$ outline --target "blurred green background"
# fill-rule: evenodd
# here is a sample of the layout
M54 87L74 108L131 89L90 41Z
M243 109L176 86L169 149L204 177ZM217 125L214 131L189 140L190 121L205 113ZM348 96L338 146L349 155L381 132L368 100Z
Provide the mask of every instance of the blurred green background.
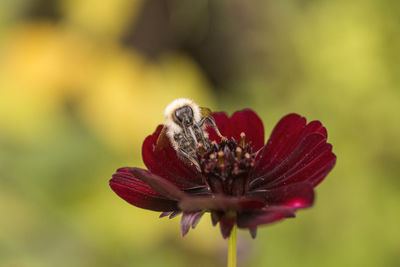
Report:
M268 135L277 121L286 113L297 112L310 120L319 119L327 127L338 161L333 171L317 189L317 199L314 208L298 212L297 218L259 229L258 237L253 242L247 232L239 232L239 266L400 266L400 51L400 2L392 0L323 1L319 0L250 1L232 0L149 0L145 1L119 0L1 0L0 5L0 266L224 266L226 245L217 228L212 227L208 216L204 217L197 228L184 238L180 236L179 219L158 219L158 213L142 210L126 204L109 189L108 180L116 169L123 166L141 166L141 142L163 119L162 110L172 100L179 97L191 98L201 105L230 112L247 107L254 109L262 118Z

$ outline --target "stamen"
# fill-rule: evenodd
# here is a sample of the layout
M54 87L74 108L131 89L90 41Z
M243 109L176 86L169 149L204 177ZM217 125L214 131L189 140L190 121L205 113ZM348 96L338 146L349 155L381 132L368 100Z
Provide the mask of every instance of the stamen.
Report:
M205 149L202 143L198 143L197 146L197 148L201 155L204 155L205 151Z
M242 150L239 146L237 147L236 148L236 156L240 161L241 158Z
M218 143L216 141L212 141L211 143L211 147L213 147L217 149L219 149Z
M218 162L221 167L225 166L224 165L224 153L223 151L219 151L218 154Z
M242 147L245 147L246 141L246 136L244 132L241 132L240 136L241 140L241 143Z
M249 174L254 166L256 154L252 153L252 149L249 142L246 145L246 137L244 133L240 135L241 139L239 142L232 138L231 140L223 141L219 143L211 142L211 147L206 147L204 142L197 146L197 155L201 164L202 171L208 184L213 185L219 184L222 187L218 189L212 186L211 187L211 191L220 193L223 191L229 195L243 195L247 190L249 176L246 174ZM203 148L205 154L201 154ZM234 192L232 191L234 185L235 187Z

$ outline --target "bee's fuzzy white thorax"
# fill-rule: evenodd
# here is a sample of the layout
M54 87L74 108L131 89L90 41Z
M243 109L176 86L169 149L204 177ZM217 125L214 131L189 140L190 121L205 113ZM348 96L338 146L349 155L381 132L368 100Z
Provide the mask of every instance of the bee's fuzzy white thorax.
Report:
M201 117L201 114L200 107L195 103L192 100L184 98L180 98L173 101L166 107L164 112L165 120L164 124L167 128L168 129L167 134L171 139L175 133L179 133L182 132L182 127L175 123L175 122L173 118L173 113L174 115L175 110L184 106L190 106L193 112L194 120L196 122L200 121Z

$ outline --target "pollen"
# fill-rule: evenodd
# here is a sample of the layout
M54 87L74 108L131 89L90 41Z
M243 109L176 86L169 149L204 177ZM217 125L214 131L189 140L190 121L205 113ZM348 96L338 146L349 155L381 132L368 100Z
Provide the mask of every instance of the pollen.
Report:
M205 152L205 149L203 144L202 143L198 143L197 146L197 150L202 154L206 153Z
M197 154L200 167L202 173L206 174L207 183L210 187L213 193L223 193L229 195L241 195L245 194L248 187L248 181L251 170L254 166L255 159L255 155L252 151L250 144L245 142L245 134L242 132L240 142L232 138L231 140L226 139L221 141L220 143L212 142L209 148L203 153L199 150ZM219 192L213 192L217 190Z

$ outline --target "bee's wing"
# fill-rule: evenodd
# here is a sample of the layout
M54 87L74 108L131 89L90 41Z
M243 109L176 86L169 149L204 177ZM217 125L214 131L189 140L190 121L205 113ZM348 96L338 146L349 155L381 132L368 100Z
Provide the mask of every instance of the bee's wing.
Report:
M168 127L164 126L161 131L156 142L156 149L160 150L168 146L169 142L169 139L167 135L167 128Z
M211 116L212 112L211 109L210 109L206 107L200 107L200 111L202 119L204 117Z

